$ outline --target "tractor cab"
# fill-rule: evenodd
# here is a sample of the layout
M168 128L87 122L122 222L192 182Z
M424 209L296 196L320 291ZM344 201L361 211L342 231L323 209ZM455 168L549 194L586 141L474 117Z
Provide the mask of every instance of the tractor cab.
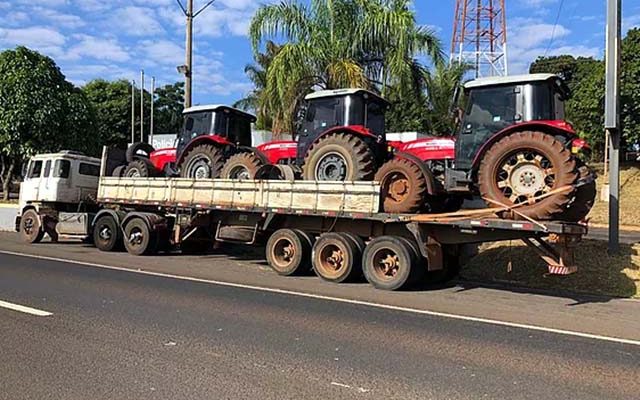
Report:
M256 117L240 110L224 105L205 105L188 108L183 111L184 119L183 131L177 136L175 148L159 149L150 153L149 158L155 169L159 172L166 172L168 167L179 169L187 153L195 147L206 144L212 144L223 147L251 146L251 124L256 121Z
M385 129L385 112L389 102L374 93L363 89L340 89L314 92L306 96L297 131L298 144L297 155L297 162L300 166L310 146L321 137L334 132L351 131L362 137L369 139L374 143L384 141Z
M485 144L490 143L492 137L497 136L502 132L524 124L539 125L547 125L561 130L574 132L572 128L565 120L565 111L564 102L569 96L569 90L559 76L551 74L534 74L517 76L483 78L471 81L464 85L464 94L462 116L455 147L455 168L459 170L469 170L475 167L474 162Z

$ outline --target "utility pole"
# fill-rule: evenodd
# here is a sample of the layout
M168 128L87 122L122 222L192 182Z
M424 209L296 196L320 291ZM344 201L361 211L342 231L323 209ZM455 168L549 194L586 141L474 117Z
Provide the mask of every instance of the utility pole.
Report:
M178 72L184 75L185 79L185 92L184 107L188 108L192 106L192 89L193 67L193 22L195 18L211 5L213 4L215 0L211 0L201 8L201 9L194 13L193 9L193 0L187 0L187 6L185 8L180 0L176 0L186 18L186 44L185 48L186 52L185 59L185 64L177 67Z
M150 121L150 127L149 144L153 146L154 130L154 119L155 97L155 86L156 84L155 77L152 77L151 96L151 100Z
M135 80L132 80L131 83L131 143L132 145L135 141L135 89L136 91L135 84Z
M144 142L144 87L145 85L144 70L141 70L141 78L140 99L140 116L141 120L140 127L140 142Z
M606 59L606 93L605 116L605 128L608 136L609 158L609 252L616 255L619 251L619 207L620 185L619 165L620 159L620 75L621 53L621 0L607 0Z

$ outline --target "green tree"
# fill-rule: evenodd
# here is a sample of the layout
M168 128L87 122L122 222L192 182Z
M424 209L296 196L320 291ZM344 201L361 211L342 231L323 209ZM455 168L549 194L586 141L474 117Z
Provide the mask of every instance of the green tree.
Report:
M265 38L284 38L284 43L267 72L267 92L271 103L270 108L282 116L284 126L292 127L295 110L306 93L316 88L329 89L344 87L372 88L386 94L387 89L395 85L410 86L414 83L415 71L422 66L416 60L416 56L427 56L440 63L442 56L440 42L431 29L417 25L410 0L311 0L309 5L295 1L285 1L272 5L262 5L251 20L250 35L255 53L258 54Z
M621 77L622 83L621 90L622 118L623 134L628 144L640 142L640 28L634 28L629 31L622 44L622 72Z
M154 120L155 133L160 134L176 134L180 132L183 124L183 119L182 115L184 108L184 82L179 82L166 85L155 90L155 109Z
M26 158L38 152L57 151L64 149L78 150L93 153L99 144L93 132L94 122L91 107L84 96L67 80L53 60L25 47L18 47L13 50L7 50L0 53L0 175L4 198L8 199L10 183L17 173L18 166Z
M273 113L270 107L269 99L266 88L267 86L267 72L273 60L280 50L280 46L271 41L267 41L266 46L266 52L255 55L256 64L250 64L245 67L245 72L255 87L247 96L234 104L237 107L255 112L257 117L256 128L262 130L272 130L275 134L282 133L282 127L273 125Z

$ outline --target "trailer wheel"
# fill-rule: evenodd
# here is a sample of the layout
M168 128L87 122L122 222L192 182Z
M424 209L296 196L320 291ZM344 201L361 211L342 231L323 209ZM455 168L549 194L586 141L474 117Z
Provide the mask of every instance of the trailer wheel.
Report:
M27 210L22 216L20 222L20 230L22 241L33 244L41 242L43 238L45 233L42 227L41 222L39 216L35 210Z
M571 191L558 193L538 201L533 199L566 186L573 185L577 179L575 159L562 143L552 136L542 132L528 131L515 133L500 140L490 148L483 158L478 173L478 186L483 197L508 205L525 204L518 208L518 212L530 218L541 220L552 219L564 211L575 194ZM520 215L504 211L503 216L509 218L520 219ZM492 208L497 205L491 203Z
M375 181L380 182L381 188L381 196L383 199L383 211L389 213L413 213L419 211L423 204L427 191L427 182L420 168L414 163L408 160L395 158L385 163L378 171L375 176Z
M140 218L135 218L126 224L124 231L124 244L126 249L130 254L138 256L145 255L149 255L155 253L157 249L157 237L156 233L150 230L146 222Z
M361 256L355 241L347 235L340 233L325 233L318 238L313 247L312 258L313 269L318 276L327 281L339 283L355 280L360 273Z
M416 277L419 271L418 259L415 250L409 241L400 237L388 236L383 236L375 239L368 244L363 255L363 269L365 277L370 284L379 289L388 290L398 290L404 288L417 281Z
M195 147L188 152L180 166L180 173L181 177L201 180L202 179L214 179L219 177L224 164L224 156L221 149L211 144L203 144Z
M250 180L255 178L258 170L263 164L261 160L253 153L239 153L229 158L225 164L220 174L221 179L233 179Z
M370 147L360 138L351 134L335 133L323 137L313 144L308 151L304 160L303 173L304 180L321 181L370 181L374 178L375 168L375 157Z
M303 274L311 270L310 265L312 242L309 236L301 231L288 229L280 229L272 234L267 243L266 248L266 257L268 263L278 275L289 276Z
M111 215L104 215L97 220L93 229L93 242L98 249L105 252L110 252L120 250L123 245L123 237L122 232L118 225L117 221Z

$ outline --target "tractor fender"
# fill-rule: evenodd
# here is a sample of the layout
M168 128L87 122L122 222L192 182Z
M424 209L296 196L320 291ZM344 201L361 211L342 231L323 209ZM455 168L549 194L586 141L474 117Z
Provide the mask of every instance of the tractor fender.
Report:
M366 138L373 139L377 141L381 140L382 138L372 133L369 129L364 126L360 125L350 125L348 126L339 126L333 127L323 132L317 136L313 142L315 143L320 139L330 134L341 132L342 133L347 133Z
M421 159L414 155L410 153L399 151L395 152L395 157L403 159L411 162L418 166L422 172L425 178L427 186L427 190L428 194L432 195L436 195L441 194L442 190L439 190L432 172L431 172L427 166Z
M563 121L532 121L511 126L500 131L489 138L480 148L473 159L472 166L472 170L475 171L479 168L481 161L487 151L496 143L505 137L519 132L533 130L550 133L555 136L564 138L569 144L573 138L574 139L579 138L571 125Z
M186 154L195 147L199 145L206 144L211 144L216 145L222 148L229 146L233 146L234 144L222 136L214 134L209 135L205 135L197 137L190 141L187 145L178 156L176 160L176 165L180 165L184 159Z

